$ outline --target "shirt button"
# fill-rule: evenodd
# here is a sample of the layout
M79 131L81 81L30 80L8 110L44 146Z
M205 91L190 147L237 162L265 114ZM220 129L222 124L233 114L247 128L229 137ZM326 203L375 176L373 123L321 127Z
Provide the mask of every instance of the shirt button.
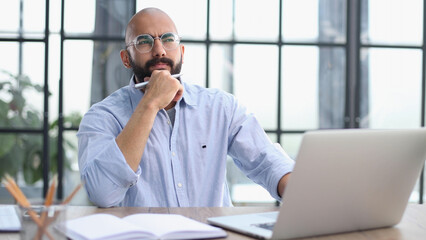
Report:
M172 152L172 156L175 156L175 154L176 153Z
M178 187L181 188L183 186L182 183L178 183Z
M171 123L169 119L167 122L168 125L171 125Z

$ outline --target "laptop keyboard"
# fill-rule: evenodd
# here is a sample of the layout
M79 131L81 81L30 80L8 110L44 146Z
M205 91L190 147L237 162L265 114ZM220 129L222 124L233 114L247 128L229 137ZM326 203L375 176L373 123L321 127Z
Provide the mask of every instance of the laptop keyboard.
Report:
M261 228L267 229L272 231L274 227L275 222L271 222L269 223L253 224L252 226L258 227Z

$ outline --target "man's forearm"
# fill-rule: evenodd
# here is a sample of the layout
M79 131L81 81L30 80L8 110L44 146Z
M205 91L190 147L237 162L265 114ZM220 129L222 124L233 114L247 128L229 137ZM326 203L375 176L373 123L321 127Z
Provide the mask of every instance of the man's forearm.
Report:
M150 107L147 103L146 105L142 100L139 104L121 133L117 136L116 141L118 146L122 152L127 162L132 169L136 172L138 168L141 159L151 130L157 113L159 108Z

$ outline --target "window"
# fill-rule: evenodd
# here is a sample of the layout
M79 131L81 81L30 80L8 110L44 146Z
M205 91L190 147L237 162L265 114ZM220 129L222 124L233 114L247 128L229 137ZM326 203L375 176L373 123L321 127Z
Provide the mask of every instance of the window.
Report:
M424 0L357 1L337 0L277 0L262 2L251 0L187 0L179 1L133 0L67 0L57 1L35 0L14 0L0 4L0 52L0 82L10 82L0 88L0 142L5 143L0 146L0 175L4 174L4 169L12 169L21 184L38 189L36 196L47 190L47 184L55 169L59 168L60 184L59 197L66 196L79 178L75 134L78 129L79 120L92 104L99 101L120 87L128 84L132 72L122 67L119 52L123 46L125 28L130 17L140 9L153 6L164 10L174 19L186 48L183 69L186 79L195 84L222 89L236 95L258 118L271 140L281 144L291 157L296 157L303 133L308 130L327 128L417 128L425 125L425 93ZM235 204L274 202L271 197L240 173L229 158L228 181ZM423 177L412 195L411 201L423 202ZM34 151L16 151L29 148L35 146ZM28 171L26 166L35 166L36 170ZM23 91L9 92L12 87ZM82 190L80 201L86 201ZM31 81L23 87L26 79ZM12 162L5 159L18 159Z

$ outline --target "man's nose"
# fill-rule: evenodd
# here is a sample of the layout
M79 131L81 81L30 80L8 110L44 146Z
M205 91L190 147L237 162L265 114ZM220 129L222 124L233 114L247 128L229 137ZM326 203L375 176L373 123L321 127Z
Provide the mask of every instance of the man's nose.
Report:
M155 40L154 38L154 45L152 51L152 55L155 57L162 57L166 55L166 52L164 48L160 39L156 38Z

